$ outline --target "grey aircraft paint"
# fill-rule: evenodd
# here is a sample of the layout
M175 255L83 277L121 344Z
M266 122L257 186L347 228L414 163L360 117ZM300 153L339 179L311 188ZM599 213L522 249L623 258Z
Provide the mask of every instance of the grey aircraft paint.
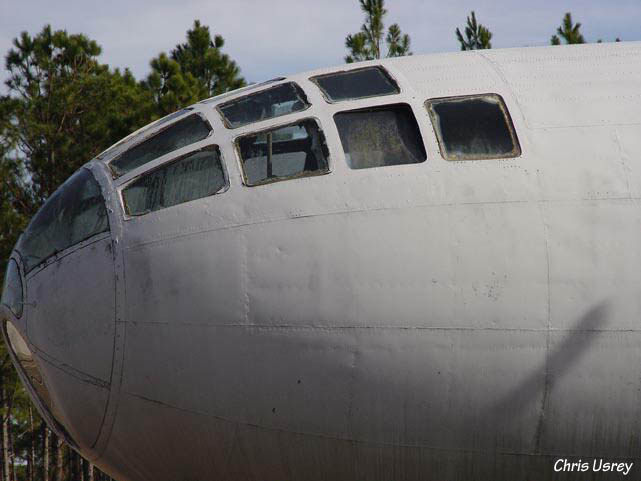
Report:
M286 481L347 480L492 480L621 479L622 473L554 471L557 459L635 463L625 479L641 479L641 43L578 46L497 50L385 59L297 75L233 92L192 106L192 110L145 128L144 136L195 112L211 124L211 135L115 177L107 164L136 141L138 133L86 165L99 184L107 206L109 232L101 232L51 257L25 274L24 259L14 250L22 282L23 312L19 318L4 304L0 316L23 338L34 357L55 408L47 408L30 381L25 385L53 429L67 437L85 457L121 481L234 480ZM522 153L514 158L444 161L425 102L431 98L497 93L509 111ZM416 119L428 157L423 163L350 170L333 116L339 111L407 103ZM301 119L314 119L322 129L328 151L329 173L251 187L244 185L236 138ZM219 147L228 184L220 193L137 216L126 214L122 190L142 174L212 143ZM303 110L231 129L224 124L216 105L286 82L296 82L310 105ZM381 64L400 87L398 94L329 103L310 76Z

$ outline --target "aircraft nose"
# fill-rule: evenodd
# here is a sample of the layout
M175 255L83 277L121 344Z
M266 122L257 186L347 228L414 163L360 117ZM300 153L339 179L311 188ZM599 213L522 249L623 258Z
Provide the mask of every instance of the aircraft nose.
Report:
M7 265L0 303L0 319L2 323L2 331L5 342L9 349L11 359L23 383L42 416L56 433L72 445L77 446L67 431L59 421L59 415L54 414L57 410L52 401L51 395L37 362L33 351L26 339L25 332L26 328L24 310L24 284L17 258L11 258Z
M100 187L89 169L82 168L67 180L47 201L34 217L18 242L8 267L3 298L4 336L12 352L12 358L31 396L52 429L86 452L94 446L100 433L109 395L115 330L115 280L111 238L105 204Z

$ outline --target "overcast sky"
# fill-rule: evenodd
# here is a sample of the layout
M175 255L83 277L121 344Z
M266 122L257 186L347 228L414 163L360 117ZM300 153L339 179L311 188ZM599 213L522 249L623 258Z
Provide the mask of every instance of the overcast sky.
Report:
M212 32L221 34L226 41L224 49L239 65L245 78L252 82L315 68L341 64L345 54L344 41L346 34L358 31L364 19L357 0L280 0L258 1L234 0L103 0L96 2L89 0L0 0L0 52L4 58L13 40L23 29L35 35L47 22L55 29L65 29L71 33L83 32L103 46L101 61L113 67L129 67L139 79L149 73L149 60L160 52L169 50L185 38L185 33L196 19L209 26ZM641 0L539 0L535 2L498 0L493 1L471 0L387 0L386 25L396 22L410 35L413 54L459 50L454 31L457 26L463 26L470 10L474 9L479 22L489 27L493 34L492 43L495 48L547 44L566 11L571 11L575 20L583 24L582 30L587 41L613 41L617 36L624 40L641 40ZM6 78L3 65L1 78Z

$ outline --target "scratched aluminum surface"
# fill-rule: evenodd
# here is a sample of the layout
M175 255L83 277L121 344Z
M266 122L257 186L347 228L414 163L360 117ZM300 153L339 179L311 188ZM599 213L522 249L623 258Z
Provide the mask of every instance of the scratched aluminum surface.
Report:
M83 454L119 480L306 480L429 480L450 481L611 479L600 473L555 473L552 466L557 458L599 457L636 462L627 480L641 477L641 46L639 42L414 56L380 61L400 86L401 94L328 104L310 76L352 67L319 70L276 80L300 84L312 106L307 110L229 130L224 126L215 105L252 91L228 94L193 106L213 125L211 137L148 163L114 180L103 157L88 164L101 186L108 205L111 236L74 249L25 278L26 312L19 321L2 311L28 339L64 415L63 421ZM425 105L426 99L482 93L499 93L508 108L523 152L519 158L454 162L443 160ZM242 135L306 118L318 119L329 146L330 174L252 187L243 186L234 139ZM398 103L411 105L428 153L424 163L358 170L348 169L332 115L343 110ZM219 145L231 187L223 193L131 218L124 213L119 190L137 176L191 150L212 143Z

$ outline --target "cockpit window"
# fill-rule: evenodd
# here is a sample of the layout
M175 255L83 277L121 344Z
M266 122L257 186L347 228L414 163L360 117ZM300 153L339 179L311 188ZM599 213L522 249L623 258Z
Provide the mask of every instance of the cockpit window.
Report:
M355 99L378 96L398 94L400 91L396 83L383 67L367 67L353 70L336 72L328 74L311 77L310 80L318 85L327 101L332 102L338 102L344 100Z
M324 136L315 120L311 119L305 119L298 122L241 137L237 141L237 148L241 157L244 181L246 185L252 186L289 179L323 174L329 172L328 159L328 151Z
M426 160L426 153L418 125L410 107L406 104L395 104L336 113L334 117L348 166L353 169L359 169L385 166L420 163Z
M442 156L447 160L492 159L518 157L522 152L508 111L502 98L496 94L475 95L443 98L428 100L425 104L433 123Z
M223 117L226 127L235 128L252 123L308 109L309 104L304 93L297 84L291 82L282 84L226 102L216 107Z
M82 168L74 174L53 193L34 217L19 240L16 248L22 256L25 272L29 272L47 258L67 248L95 235L109 230L109 224L103 196L100 187L89 170Z
M186 155L170 163L165 164L154 170L146 173L129 184L122 192L125 208L128 214L136 216L215 194L226 190L228 183L226 174L223 167L219 148L212 145Z
M183 115L192 110L193 110L193 107L188 107L167 115L149 124L142 127L128 136L122 139L99 154L96 158L100 160L104 160L108 161L118 156L130 146L138 143L150 129L158 127Z
M110 164L111 169L115 176L120 176L144 164L176 150L204 139L208 136L211 130L210 124L198 114L192 114L156 133L151 137L130 148L113 160Z
M231 90L213 97L203 100L198 103L204 104L208 104L221 101L228 97L237 95L245 91L254 90L260 88L269 84L285 80L285 77L277 77L261 82L252 84L233 90Z

